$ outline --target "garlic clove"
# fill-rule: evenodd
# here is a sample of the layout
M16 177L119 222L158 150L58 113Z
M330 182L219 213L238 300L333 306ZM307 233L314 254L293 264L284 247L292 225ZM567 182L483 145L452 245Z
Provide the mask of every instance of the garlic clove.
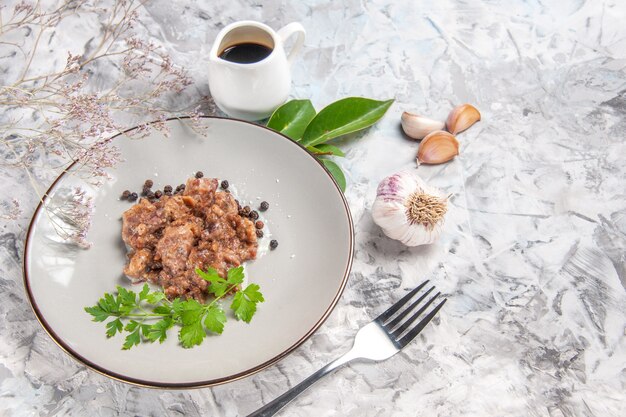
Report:
M410 112L403 112L401 119L402 128L408 137L415 139L422 139L430 133L434 131L445 129L445 123L440 121L433 120Z
M464 131L481 119L481 114L475 107L469 104L464 104L454 108L449 114L446 123L447 130L454 135Z
M438 164L450 161L457 155L459 154L459 144L456 138L451 133L444 131L435 131L425 137L420 144L417 156L418 164Z

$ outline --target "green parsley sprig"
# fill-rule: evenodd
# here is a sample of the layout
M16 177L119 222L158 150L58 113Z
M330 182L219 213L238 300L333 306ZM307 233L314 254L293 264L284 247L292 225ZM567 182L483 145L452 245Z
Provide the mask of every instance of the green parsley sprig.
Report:
M180 326L178 337L182 347L189 348L200 345L208 333L222 334L227 317L220 300L238 287L244 280L243 266L228 270L226 278L220 277L215 269L209 268L205 271L196 268L196 273L210 283L206 291L215 298L203 305L194 299L183 300L179 298L169 301L162 291L151 291L146 283L138 294L118 285L116 295L105 293L95 306L86 307L85 311L91 315L96 322L103 322L112 317L106 324L106 336L110 337L127 332L122 349L127 350L142 342L163 342L167 337L167 331L176 325ZM258 284L251 284L235 292L230 308L237 319L249 323L257 310L257 303L265 301Z

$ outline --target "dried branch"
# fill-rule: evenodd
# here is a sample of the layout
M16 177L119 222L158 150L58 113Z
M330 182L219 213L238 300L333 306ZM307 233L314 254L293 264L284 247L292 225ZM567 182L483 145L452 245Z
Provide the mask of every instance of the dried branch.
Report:
M57 174L75 161L80 175L91 183L100 185L107 177L107 169L119 162L119 151L106 139L129 128L129 122L141 127L128 133L132 137L142 137L152 129L157 129L167 134L166 118L181 114L166 107L167 98L184 90L192 82L185 71L173 65L170 57L154 43L140 38L133 32L133 25L137 22L143 2L135 0L115 0L110 8L98 7L98 1L76 0L63 0L60 5L47 9L39 2L22 1L9 10L8 6L0 6L0 48L17 51L11 63L13 70L0 81L0 106L4 107L0 115L0 164L7 169L25 170L32 179L34 169L45 169ZM40 46L44 37L50 37L67 19L94 17L101 25L94 29L94 39L89 43L97 46L79 55L68 50L66 62L61 69L41 66L43 51ZM59 228L59 234L84 246L84 231L80 227L88 227L89 222L77 222L78 231ZM103 88L94 88L94 74L102 73L104 68L111 81ZM19 201L5 210L9 212L0 215L5 218L13 217L19 208ZM200 115L197 107L188 114L196 121ZM78 189L76 203L88 200ZM24 60L20 66L14 63L20 57ZM66 213L70 217L78 212L72 205L74 211ZM39 193L36 183L33 179L33 188ZM56 212L56 217L63 217L63 213Z

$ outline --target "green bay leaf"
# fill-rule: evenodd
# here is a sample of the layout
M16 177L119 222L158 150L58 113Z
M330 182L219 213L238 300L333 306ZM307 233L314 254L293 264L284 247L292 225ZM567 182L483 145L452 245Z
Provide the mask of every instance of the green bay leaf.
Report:
M319 144L314 147L312 146L306 148L314 154L329 154L340 157L344 157L345 153L340 149L334 145L326 144Z
M305 146L315 146L337 137L369 127L382 118L393 102L394 100L379 101L360 97L351 97L339 100L329 105L320 111L307 126L300 143Z
M332 175L340 188L344 193L346 188L346 179L344 174L340 167L334 162L328 159L320 158L320 160Z
M282 133L297 142L302 136L309 123L315 116L316 112L310 100L290 100L275 110L267 123L267 127Z

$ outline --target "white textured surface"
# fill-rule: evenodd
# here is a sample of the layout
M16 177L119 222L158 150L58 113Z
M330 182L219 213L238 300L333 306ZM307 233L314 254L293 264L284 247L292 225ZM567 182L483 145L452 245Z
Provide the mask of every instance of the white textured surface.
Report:
M197 88L180 100L193 101L208 93L202 50L225 23L248 18L263 21L276 28L295 20L303 23L308 32L303 55L294 67L294 98L311 98L318 109L336 99L352 95L397 99L387 116L372 130L341 141L348 157L340 162L348 175L348 198L355 221L357 248L352 275L341 302L321 329L295 353L255 376L214 388L188 391L145 390L109 380L73 362L47 337L29 309L21 278L21 256L26 227L36 199L24 185L26 177L14 171L2 173L0 198L4 204L17 192L26 213L18 222L3 223L0 237L0 415L178 416L244 415L286 390L348 348L357 329L426 276L450 297L438 321L400 355L378 365L354 364L323 380L284 412L290 416L411 416L415 415L538 416L624 416L626 394L626 189L626 143L626 5L622 1L493 2L411 1L277 2L215 2L201 6L189 0L155 0L145 7L139 29L165 45L176 62L191 68ZM369 211L379 179L414 163L417 144L405 140L398 129L401 111L415 109L424 114L443 119L452 105L470 101L480 109L484 120L460 136L461 156L448 165L418 168L424 177L454 196L446 230L438 244L410 250L386 238L372 222ZM57 34L54 55L63 62L68 48L79 51L87 41L82 32ZM0 75L20 64L2 55Z

